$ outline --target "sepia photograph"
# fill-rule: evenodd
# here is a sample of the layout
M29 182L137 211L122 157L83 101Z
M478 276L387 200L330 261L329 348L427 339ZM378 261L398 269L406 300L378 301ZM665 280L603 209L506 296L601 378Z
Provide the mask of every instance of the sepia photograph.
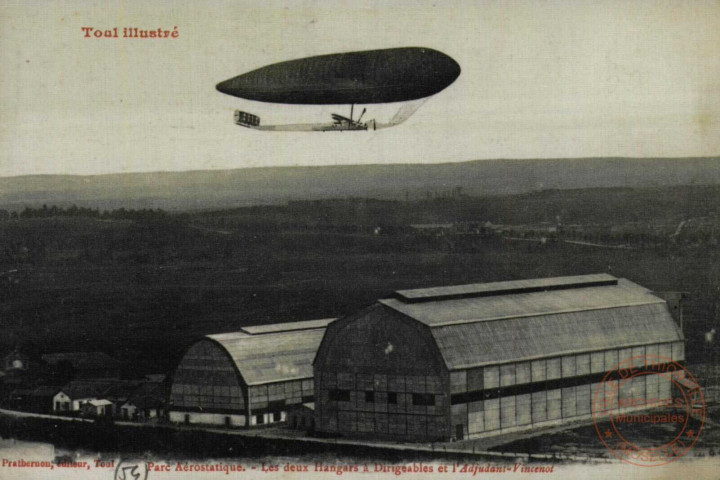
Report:
M720 4L717 0L483 1L158 0L1 0L0 5L0 373L0 480L288 479L634 478L720 479Z

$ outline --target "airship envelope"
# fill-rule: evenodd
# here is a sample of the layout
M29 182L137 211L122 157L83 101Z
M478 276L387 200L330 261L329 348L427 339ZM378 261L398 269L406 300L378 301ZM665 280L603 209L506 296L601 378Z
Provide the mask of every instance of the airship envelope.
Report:
M430 48L409 47L353 52L316 56L272 64L226 80L217 85L217 91L247 100L274 103L315 105L338 104L371 104L416 101L438 93L454 82L460 74L460 66L451 57ZM380 124L373 120L361 122L362 113L358 119L353 119L352 110L349 118L333 113L333 123L323 124L273 125L261 126L259 117L245 112L236 111L235 118L239 125L262 130L300 130L317 131L377 129L398 124L415 111L422 102L413 102L418 106L402 109L389 124Z

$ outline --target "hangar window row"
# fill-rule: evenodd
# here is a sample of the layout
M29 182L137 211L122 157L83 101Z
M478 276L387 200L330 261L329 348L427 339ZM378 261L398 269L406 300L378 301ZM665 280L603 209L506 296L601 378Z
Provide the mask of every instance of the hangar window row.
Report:
M442 385L438 376L399 375L375 374L377 375L358 373L358 374L343 372L323 372L321 376L321 383L323 388L330 389L336 388L338 389L379 392L414 393L429 393L438 394L442 392Z
M599 390L604 384L595 383L526 394L482 401L477 401L452 406L453 425L464 425L465 433L471 435L490 431L577 417L586 417L592 414L593 402L602 402L605 397ZM654 399L666 399L671 397L671 379L659 376L641 376L620 384L606 385L607 388L618 387L619 396L613 395L613 402L619 402L620 406L632 404L631 400ZM601 403L596 403L596 408L600 408ZM616 407L619 403L612 403Z
M435 395L427 393L415 393L411 395L411 401L413 406L435 406L436 402ZM334 402L351 402L352 400L351 390L339 389L332 389L328 391L328 400ZM398 399L397 392L386 392L385 395L377 395L378 400L383 399L385 403L394 405L398 403ZM364 391L364 397L365 403L376 403L376 396L374 391Z
M542 382L564 378L580 377L592 374L608 372L617 367L621 361L632 359L632 366L641 367L645 357L660 357L680 361L684 361L684 346L682 342L669 343L610 350L576 355L568 355L559 357L487 367L482 367L450 372L451 393L460 393L491 389L522 384Z

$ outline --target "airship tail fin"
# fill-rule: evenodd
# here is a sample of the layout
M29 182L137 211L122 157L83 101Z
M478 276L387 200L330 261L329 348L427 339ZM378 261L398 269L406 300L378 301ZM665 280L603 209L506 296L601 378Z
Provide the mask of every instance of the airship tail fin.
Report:
M375 129L387 128L399 125L408 119L424 104L427 98L423 98L412 101L403 104L389 122L385 123L377 123L374 125Z

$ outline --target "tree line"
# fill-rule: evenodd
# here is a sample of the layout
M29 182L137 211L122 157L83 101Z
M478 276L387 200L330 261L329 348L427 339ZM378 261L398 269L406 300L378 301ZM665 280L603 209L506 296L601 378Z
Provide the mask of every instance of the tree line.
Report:
M39 208L27 207L19 213L15 211L9 213L4 210L0 210L0 219L37 218L64 217L81 217L114 220L153 220L166 218L170 215L162 209L129 209L121 208L113 210L107 210L101 211L97 208L79 207L76 204L66 208L60 207L54 205L50 207L44 205Z

